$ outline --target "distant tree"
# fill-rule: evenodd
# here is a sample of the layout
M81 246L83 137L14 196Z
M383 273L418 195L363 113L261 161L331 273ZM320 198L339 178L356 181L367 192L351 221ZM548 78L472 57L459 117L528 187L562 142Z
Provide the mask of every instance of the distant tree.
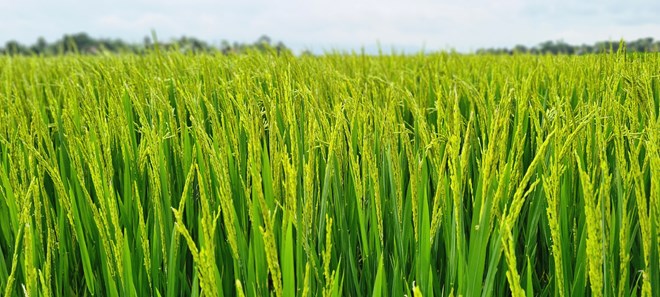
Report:
M575 48L562 40L561 40L555 43L556 52L554 53L565 54L574 54L575 50Z
M301 52L301 56L311 57L315 56L313 52L311 50L307 49L306 49Z
M653 52L654 50L654 42L653 38L647 37L649 38L643 38L627 43L627 47L629 51L638 52Z
M145 36L143 40L143 46L146 48L150 48L152 46L152 42L150 37L146 36Z
M271 39L270 37L266 35L261 35L263 36L260 36L256 43L257 44L261 44L270 45L271 43Z
M30 49L33 53L38 55L47 53L46 52L48 47L48 43L46 41L43 37L39 37L36 43L30 47Z
M528 51L527 47L523 45L516 45L513 50L514 53L527 53Z
M271 43L271 38L265 35L262 35L252 46L262 52L272 48Z
M128 43L118 39L96 39L83 32L67 35L49 44L42 36L33 45L25 46L14 40L6 42L5 46L0 48L0 54L19 55L54 55L75 52L82 54L119 53L142 53L157 47L163 50L170 50L175 49L185 52L201 53L206 52L219 52L226 55L231 54L241 54L251 50L280 54L291 54L291 50L281 41L275 42L267 35L262 35L254 43L245 43L222 41L219 46L214 46L200 39L188 36L184 36L167 42L154 41L149 37L145 37L142 43ZM623 43L608 41L597 42L592 45L571 45L562 40L556 41L545 41L536 46L528 47L521 45L517 45L512 48L482 48L477 50L476 54L508 55L516 53L582 55L596 53L617 52L623 44L627 52L660 52L660 41L655 41L651 36Z
M222 40L220 46L220 50L223 54L227 55L228 54L232 51L232 47L230 43L226 40Z
M29 53L29 50L25 46L14 40L9 40L11 41L6 42L4 49L4 53L10 54L11 55L25 55Z
M541 43L539 46L539 52L543 54L552 53L552 54L556 54L556 51L555 46L553 41L548 41Z

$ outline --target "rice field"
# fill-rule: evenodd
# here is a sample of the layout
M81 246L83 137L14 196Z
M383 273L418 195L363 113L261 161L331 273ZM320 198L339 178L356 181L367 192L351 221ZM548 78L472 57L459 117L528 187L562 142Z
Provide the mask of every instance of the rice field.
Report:
M0 294L6 296L541 296L660 296L660 55L623 53L580 56L385 55L333 54L317 57L254 53L225 56L154 52L147 55L34 57L0 57Z

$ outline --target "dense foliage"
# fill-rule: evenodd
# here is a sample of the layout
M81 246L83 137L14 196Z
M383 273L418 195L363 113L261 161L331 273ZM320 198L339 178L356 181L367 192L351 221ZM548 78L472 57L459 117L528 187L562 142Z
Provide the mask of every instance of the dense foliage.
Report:
M244 55L185 55L180 53L158 52L140 56L0 57L0 288L5 296L199 296L447 296L601 296L660 295L660 56L652 54L623 54L576 56L469 56L445 54L410 56L329 55L315 58L254 52Z
M288 48L281 42L274 42L267 36L262 36L253 43L244 43L223 41L218 45L214 45L197 38L184 36L166 42L158 41L154 33L152 37L145 37L142 43L130 43L120 39L94 38L85 33L66 34L61 38L51 43L47 42L44 38L38 38L37 42L31 45L25 45L13 40L6 42L4 47L0 47L0 54L13 55L32 55L51 56L69 54L98 55L111 53L130 54L145 54L156 49L171 51L180 51L186 53L220 53L227 54L244 53L248 51L260 51L264 52L273 49L278 52L289 52Z
M527 47L523 45L517 45L511 49L507 48L489 48L476 50L480 54L510 54L519 53L542 54L555 54L578 55L605 53L611 53L618 52L620 49L629 52L660 52L660 40L655 40L649 37L626 42L618 41L600 41L591 45L589 44L573 45L561 40L557 41L545 41L536 46L531 47Z
M17 55L43 55L50 56L71 53L93 55L112 53L129 53L144 54L150 52L157 46L165 50L176 50L186 53L210 53L239 54L257 50L264 52L274 48L277 52L286 52L290 51L283 42L273 42L270 37L264 35L252 43L229 42L224 40L219 44L211 44L195 37L183 36L166 42L158 41L154 33L152 37L145 37L142 43L130 43L120 39L94 38L85 33L66 34L61 38L51 43L47 42L44 38L39 38L33 45L25 45L13 40L6 42L4 47L0 47L0 54ZM540 54L557 54L574 55L597 54L609 52L616 52L620 49L624 49L629 52L660 52L660 40L655 40L650 37L646 37L624 43L620 41L600 41L591 45L587 44L575 45L567 43L561 40L555 41L546 41L534 46L517 45L512 48L483 48L475 50L477 54L513 54L517 53ZM303 54L312 54L309 50L303 50Z

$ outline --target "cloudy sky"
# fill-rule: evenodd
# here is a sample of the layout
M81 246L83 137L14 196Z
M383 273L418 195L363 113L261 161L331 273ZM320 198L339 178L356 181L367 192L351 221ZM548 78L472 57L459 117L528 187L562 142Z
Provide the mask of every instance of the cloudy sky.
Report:
M162 41L184 35L197 37L218 45L222 40L252 42L264 34L297 50L308 49L319 52L332 49L349 50L364 47L371 50L379 44L385 49L418 50L454 49L467 52L483 47L512 47L517 44L531 46L547 40L563 40L570 43L590 43L602 40L634 39L644 37L660 38L660 0L630 0L624 1L602 0L489 0L407 0L403 1L381 0L280 0L276 1L256 0L215 1L207 0L112 0L94 1L72 0L0 0L0 45L11 39L32 45L40 35L52 42L66 33L86 32L95 37L119 38L138 43L154 29Z

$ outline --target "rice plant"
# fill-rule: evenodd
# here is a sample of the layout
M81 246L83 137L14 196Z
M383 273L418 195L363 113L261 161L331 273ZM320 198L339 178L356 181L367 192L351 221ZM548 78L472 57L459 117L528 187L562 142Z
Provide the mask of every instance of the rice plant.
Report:
M329 54L318 57L253 52L243 55L192 55L162 51L145 55L33 57L0 57L0 291L3 296L587 296L660 296L660 55L614 53L580 56L485 56L452 54L398 55Z

